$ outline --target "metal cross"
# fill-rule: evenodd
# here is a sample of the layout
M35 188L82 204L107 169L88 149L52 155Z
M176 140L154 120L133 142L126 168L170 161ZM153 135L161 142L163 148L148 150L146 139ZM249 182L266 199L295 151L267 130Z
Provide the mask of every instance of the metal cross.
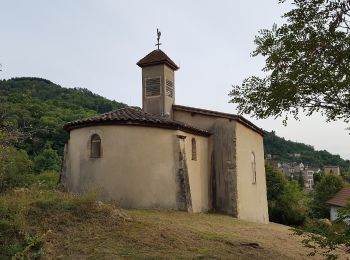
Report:
M157 27L157 44L155 44L158 48L159 51L159 47L161 44L160 42L159 44L161 33Z

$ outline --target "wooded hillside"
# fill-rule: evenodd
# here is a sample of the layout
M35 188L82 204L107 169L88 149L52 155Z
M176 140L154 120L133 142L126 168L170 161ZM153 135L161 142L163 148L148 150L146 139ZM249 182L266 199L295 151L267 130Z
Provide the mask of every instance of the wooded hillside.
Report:
M43 150L49 146L58 152L58 156L62 156L64 144L69 136L62 128L65 123L80 118L89 117L98 113L102 113L125 106L127 105L118 102L109 100L82 88L64 88L45 79L35 78L15 78L13 79L0 81L0 117L3 119L1 123L19 130L24 133L23 138L17 143L17 147L26 151L31 159L40 154Z
M301 162L305 165L307 165L310 167L319 167L321 168L326 165L336 165L340 166L342 172L346 172L350 170L350 160L346 160L342 159L339 155L334 155L325 150L316 151L313 146L287 140L283 138L279 137L273 132L265 132L264 143L265 155L270 154L275 161L282 162ZM300 154L300 158L293 155L295 154Z

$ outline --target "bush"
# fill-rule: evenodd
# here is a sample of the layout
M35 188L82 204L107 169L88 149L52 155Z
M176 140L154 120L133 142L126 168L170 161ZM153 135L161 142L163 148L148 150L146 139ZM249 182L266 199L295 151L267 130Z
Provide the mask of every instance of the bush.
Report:
M55 150L54 150L48 145L41 153L34 158L34 168L35 172L40 173L44 171L54 171L58 172L60 170L61 164L61 159Z
M27 187L31 186L34 182L34 177L32 174L32 163L29 159L27 153L23 150L17 150L13 147L0 147L0 192L3 192L9 189L16 187Z
M35 180L37 185L41 188L52 190L57 188L58 183L59 179L59 175L57 172L53 171L45 171L35 176Z

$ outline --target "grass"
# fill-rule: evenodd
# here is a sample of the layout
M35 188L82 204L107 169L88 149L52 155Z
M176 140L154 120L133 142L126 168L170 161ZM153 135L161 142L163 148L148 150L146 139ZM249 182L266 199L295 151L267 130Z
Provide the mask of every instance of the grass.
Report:
M302 246L299 237L292 236L287 226L274 224L262 225L238 220L229 216L217 214L189 214L184 212L148 210L124 210L116 208L112 205L96 202L94 194L88 194L84 196L78 196L57 191L41 189L37 187L30 189L19 189L0 195L0 259L9 259L13 256L18 259L33 259L37 258L50 259L114 259L118 258L155 259L161 258L180 259L308 259L307 255L310 251Z

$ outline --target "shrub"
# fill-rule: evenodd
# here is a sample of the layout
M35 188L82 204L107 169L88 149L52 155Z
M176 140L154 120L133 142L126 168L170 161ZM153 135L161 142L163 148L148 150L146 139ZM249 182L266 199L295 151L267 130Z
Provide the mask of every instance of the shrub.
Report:
M29 159L27 153L23 150L17 150L13 147L0 147L0 192L3 192L9 189L16 187L28 187L34 183L34 176L30 173L32 173L32 163Z
M59 179L59 175L57 172L53 171L45 171L35 176L36 184L41 188L52 190L57 188L58 183Z
M58 172L60 170L61 164L61 159L55 150L52 149L50 145L48 145L41 153L34 158L34 168L35 172L40 173L44 171L54 171Z

